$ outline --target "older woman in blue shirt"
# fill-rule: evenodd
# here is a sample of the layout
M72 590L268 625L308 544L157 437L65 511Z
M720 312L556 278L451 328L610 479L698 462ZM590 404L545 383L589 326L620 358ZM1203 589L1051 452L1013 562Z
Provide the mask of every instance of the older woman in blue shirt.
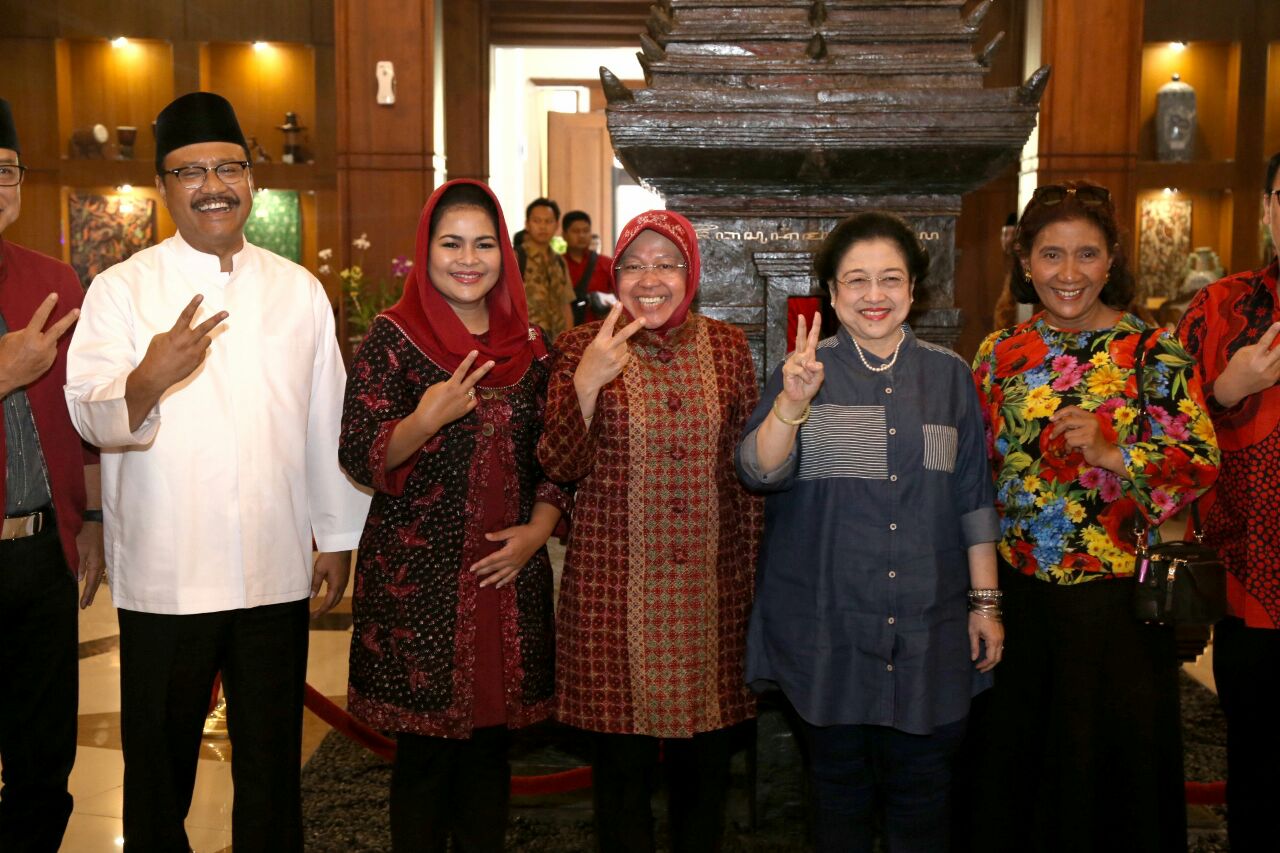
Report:
M748 638L746 677L756 690L779 687L803 721L817 810L815 838L818 851L872 850L874 804L882 802L884 834L893 853L946 850L948 842L950 766L963 735L971 697L988 685L1003 644L994 542L999 532L978 399L967 363L953 351L917 339L905 323L916 287L927 274L928 256L909 227L896 216L872 212L849 217L832 231L816 256L815 269L840 323L835 335L819 341L818 315L810 332L801 319L794 351L772 376L738 448L739 475L750 488L767 493L765 530Z

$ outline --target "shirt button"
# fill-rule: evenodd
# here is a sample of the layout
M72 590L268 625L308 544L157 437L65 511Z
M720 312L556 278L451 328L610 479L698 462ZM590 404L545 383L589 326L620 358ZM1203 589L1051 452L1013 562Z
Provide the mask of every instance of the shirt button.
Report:
M669 349L662 349L657 352L656 356L658 360L665 364L670 362L673 359L674 355Z
M896 428L891 428L888 430L888 434L892 436L892 435L896 435Z
M481 430L482 434L486 436L493 436L495 429L493 423L483 423Z
M892 570L888 572L888 576L891 580L892 579L896 578L896 571Z
M682 514L686 512L686 501L679 499L671 501L671 507L672 511L678 514Z
M892 531L896 531L897 527L896 523L891 523L888 528Z
M670 458L678 461L684 459L686 455L685 449L678 447L675 448L670 451Z
M894 625L896 621L894 617L888 617L887 622L890 625Z
M891 475L890 478L889 478L891 482L895 482L899 479L897 475Z
M667 403L670 411L677 411L681 408L682 402L680 397L675 394L669 395Z
M894 392L893 391L892 387L886 387L884 390L886 394L891 394Z
M893 672L894 668L892 664L888 664L885 669L889 672Z

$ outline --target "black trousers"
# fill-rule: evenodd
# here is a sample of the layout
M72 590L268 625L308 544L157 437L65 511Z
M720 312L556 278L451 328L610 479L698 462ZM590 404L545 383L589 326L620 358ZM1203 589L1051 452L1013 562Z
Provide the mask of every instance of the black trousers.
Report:
M966 849L988 853L1073 853L1116 850L1128 853L1185 853L1187 846L1175 637L1171 628L1143 625L1132 617L1132 580L1109 579L1062 587L1018 574L1002 565L1000 580L1004 595L1005 652L987 701L974 702L969 720L973 738L966 755L977 767L957 768L958 781L971 789L954 804L957 821L968 819Z
M73 806L67 785L76 754L78 692L78 638L77 585L65 562L55 524L33 536L0 542L0 762L3 766L0 793L0 850L10 853L57 853Z
M452 739L399 733L391 783L390 814L393 853L444 853L452 836L454 853L493 853L504 849L509 805L511 772L508 756L509 732L503 725L474 730L470 739Z
M1213 644L1213 669L1220 702L1227 720L1227 812L1230 849L1235 853L1276 850L1278 833L1274 812L1280 801L1280 733L1277 729L1280 705L1280 630L1248 628L1240 619L1226 617L1215 626Z
M124 849L129 853L186 853L189 847L183 823L191 803L203 725L215 675L221 670L228 711L228 728L233 750L232 777L235 794L232 813L233 845L237 852L298 853L303 849L300 789L302 713L308 642L308 601L204 614L173 616L119 610L121 674L121 728L124 763Z
M723 834L725 805L729 783L729 763L737 741L735 727L696 734L691 738L660 739L641 735L594 733L593 780L594 819L600 853L649 853L656 849L651 801L660 748L666 771L671 849L674 853L711 853L720 849Z

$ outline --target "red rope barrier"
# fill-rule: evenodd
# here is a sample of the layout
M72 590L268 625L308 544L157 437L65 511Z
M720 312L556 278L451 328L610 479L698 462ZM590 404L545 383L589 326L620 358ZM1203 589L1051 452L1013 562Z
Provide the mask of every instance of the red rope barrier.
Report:
M335 730L388 761L394 760L395 742L361 723L306 683L305 688L304 705ZM588 788L592 783L591 768L584 766L561 772L536 776L512 776L511 793L516 796L526 796L564 793ZM1225 805L1225 782L1185 782L1186 802L1190 805Z
M361 723L307 683L304 688L304 705L335 730L387 761L393 761L396 746L394 741ZM579 767L566 771L536 776L513 776L511 782L511 794L517 796L543 795L569 792L591 787L591 767Z

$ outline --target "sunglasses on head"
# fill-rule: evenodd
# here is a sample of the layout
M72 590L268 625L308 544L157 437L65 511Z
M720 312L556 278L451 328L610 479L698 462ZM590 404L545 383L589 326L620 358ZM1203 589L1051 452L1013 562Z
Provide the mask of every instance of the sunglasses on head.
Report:
M1032 200L1046 206L1052 206L1062 203L1070 196L1074 196L1080 204L1089 207L1107 206L1111 201L1110 191L1103 187L1092 185L1070 187L1063 185L1045 185L1035 189L1032 196Z

